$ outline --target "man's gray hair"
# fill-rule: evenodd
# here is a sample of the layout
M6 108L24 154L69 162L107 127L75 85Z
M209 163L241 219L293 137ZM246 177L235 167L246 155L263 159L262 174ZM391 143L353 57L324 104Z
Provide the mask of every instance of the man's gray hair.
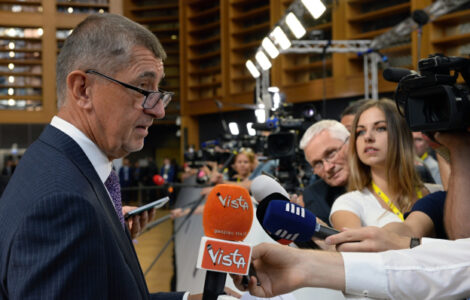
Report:
M132 59L132 49L136 46L142 46L150 50L156 57L165 60L166 54L161 44L154 34L147 29L123 16L104 13L106 14L95 14L88 17L77 26L66 40L61 50L57 60L56 71L56 81L58 102L59 108L64 104L66 95L66 79L69 73L75 70L80 70L85 71L92 68L111 76L115 73L129 66Z
M318 122L317 122L309 127L302 137L300 143L300 147L303 151L305 149L312 139L325 130L328 130L331 136L340 140L344 142L351 135L344 125L339 122L335 120L323 120Z

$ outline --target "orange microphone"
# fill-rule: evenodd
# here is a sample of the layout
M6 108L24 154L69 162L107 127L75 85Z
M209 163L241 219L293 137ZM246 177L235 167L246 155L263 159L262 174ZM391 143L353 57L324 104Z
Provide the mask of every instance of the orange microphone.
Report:
M227 184L219 184L214 187L209 194L203 212L203 225L205 236L202 238L200 248L197 265L198 268L207 270L202 300L216 300L218 296L224 294L224 289L227 273L243 275L247 275L250 263L251 255L251 246L240 242L246 237L250 230L253 220L253 207L249 193L246 189L237 185Z

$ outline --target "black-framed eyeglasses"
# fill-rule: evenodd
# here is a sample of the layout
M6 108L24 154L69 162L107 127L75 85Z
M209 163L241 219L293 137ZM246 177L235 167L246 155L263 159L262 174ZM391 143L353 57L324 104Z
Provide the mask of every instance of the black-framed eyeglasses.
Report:
M145 90L135 86L125 83L103 74L94 70L90 69L85 71L85 73L98 75L109 80L118 84L126 88L136 91L145 96L142 106L145 109L151 109L155 107L159 101L162 101L164 108L168 105L172 98L174 94L173 92L165 91L160 89L156 91L151 91Z
M324 168L324 163L326 162L331 163L337 156L340 151L347 142L348 142L349 138L348 136L343 143L342 144L342 145L335 149L327 153L323 158L316 162L312 165L313 169L315 172L319 172L323 170Z

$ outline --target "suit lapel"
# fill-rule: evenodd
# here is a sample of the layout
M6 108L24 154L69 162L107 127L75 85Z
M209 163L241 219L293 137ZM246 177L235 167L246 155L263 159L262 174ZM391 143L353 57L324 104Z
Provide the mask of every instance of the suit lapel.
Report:
M63 153L67 156L81 172L92 187L96 195L96 197L106 216L106 220L110 225L125 259L134 275L141 290L142 297L147 299L148 291L145 282L129 233L124 231L107 192L105 187L101 181L93 166L78 144L70 137L49 124L38 139Z

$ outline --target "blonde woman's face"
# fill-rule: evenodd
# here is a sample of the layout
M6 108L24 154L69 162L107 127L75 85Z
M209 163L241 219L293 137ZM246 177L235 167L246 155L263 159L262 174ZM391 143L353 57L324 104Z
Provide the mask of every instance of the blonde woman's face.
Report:
M359 158L364 164L372 167L377 166L385 166L388 146L388 139L387 124L385 115L378 107L371 107L363 112L359 118L356 129L356 150Z
M241 153L237 155L237 156L233 166L234 170L236 171L238 175L242 176L246 176L251 173L252 169L251 171L252 166L250 161L247 155Z

